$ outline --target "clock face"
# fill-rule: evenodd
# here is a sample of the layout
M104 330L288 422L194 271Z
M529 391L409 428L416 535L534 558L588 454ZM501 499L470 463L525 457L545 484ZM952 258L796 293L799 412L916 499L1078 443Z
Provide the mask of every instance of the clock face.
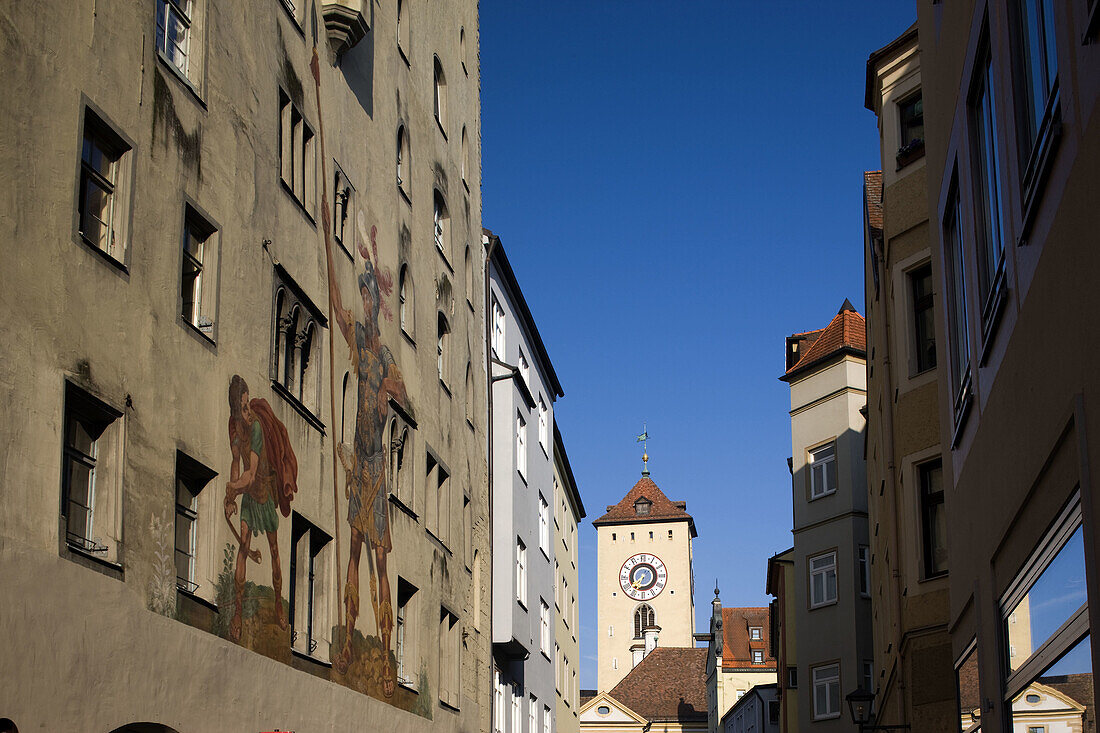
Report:
M667 571L662 561L654 555L647 553L639 553L627 559L620 570L620 585L627 596L635 600L650 600L660 594L667 582Z

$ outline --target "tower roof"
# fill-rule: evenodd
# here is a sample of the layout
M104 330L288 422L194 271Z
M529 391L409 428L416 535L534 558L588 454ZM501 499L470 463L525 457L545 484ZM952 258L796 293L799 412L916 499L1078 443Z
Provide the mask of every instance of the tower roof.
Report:
M672 502L649 476L643 476L625 496L617 504L608 506L605 514L592 522L593 526L655 522L688 521L690 533L693 539L697 534L692 516L686 512L686 502L680 501ZM649 502L648 514L639 514L637 504Z
M825 329L794 336L804 336L808 344L798 361L787 369L781 380L788 381L814 367L820 365L837 354L847 353L866 358L867 344L865 319L855 309L849 300L845 299L841 309Z

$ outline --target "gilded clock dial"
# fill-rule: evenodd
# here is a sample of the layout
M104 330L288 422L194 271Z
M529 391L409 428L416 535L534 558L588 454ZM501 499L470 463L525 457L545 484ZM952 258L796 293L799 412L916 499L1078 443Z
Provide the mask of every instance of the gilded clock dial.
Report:
M664 564L657 556L647 553L638 553L627 559L620 570L620 584L623 591L627 596L635 600L649 600L659 595L667 583L667 571Z

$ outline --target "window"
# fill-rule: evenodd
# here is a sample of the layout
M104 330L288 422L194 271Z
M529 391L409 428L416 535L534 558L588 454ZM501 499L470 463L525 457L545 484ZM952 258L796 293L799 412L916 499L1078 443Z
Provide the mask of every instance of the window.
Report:
M540 548L549 559L550 553L549 509L545 498L539 493L539 534Z
M668 539L671 540L673 539L673 530L669 529L671 530L668 530Z
M414 597L418 589L403 578L398 577L397 608L395 626L395 654L397 666L397 683L412 688L415 684L411 675L419 667L412 650L412 641L409 628L409 620L412 615L412 606Z
M811 608L836 603L837 597L836 551L809 558Z
M467 362L465 373L465 418L470 428L474 428L474 420L476 409L476 397L471 363Z
M536 695L531 695L529 699L529 713L528 730L532 733L536 733L537 729L538 709L538 701Z
M292 649L300 653L327 659L326 648L331 640L327 638L332 625L328 617L326 601L327 575L327 547L331 538L295 511L292 516L289 617Z
M550 610L548 605L544 600L540 599L540 650L549 656L550 650L551 639L550 618Z
M995 102L992 87L992 60L987 48L968 103L972 138L977 234L976 248L978 269L979 298L982 308L983 332L987 333L998 307L1003 286L1004 248L1003 215L1000 192L999 171L999 148Z
M337 244L348 254L352 254L352 235L354 228L348 229L346 225L349 211L352 207L352 199L354 191L346 175L338 164L334 163L335 172L334 177L334 186L333 237Z
M216 473L183 453L177 452L176 466L175 511L175 546L174 551L177 587L187 593L194 593L199 589L198 550L200 544L199 535L199 494Z
M521 415L517 415L516 426L516 462L517 470L521 476L525 477L527 472L526 429L526 422Z
M463 494L462 518L463 524L463 543L464 563L467 568L471 567L473 552L472 542L473 528L472 505L469 495Z
M526 547L522 540L517 538L516 553L516 598L519 603L526 606L527 598L527 588Z
M434 113L436 120L441 130L446 134L446 82L441 63L437 55L434 59L433 69L434 89L433 101Z
M185 213L182 249L181 297L180 313L184 321L200 331L205 336L212 339L217 298L216 290L217 262L216 229L190 206L186 206Z
M923 111L922 95L918 92L915 96L909 97L898 104L901 129L900 141L903 149L915 143L923 144L924 136Z
M405 195L409 191L408 182L411 166L410 160L409 141L405 126L403 125L398 128L396 148L396 179L398 187Z
M638 516L647 516L651 513L652 502L644 497L637 500L634 505L635 513ZM633 533L632 538L633 540Z
M760 664L764 663L764 654L763 650L752 650L752 663L756 664Z
M462 181L468 189L468 181L469 173L471 169L470 164L470 154L467 129L464 124L461 131L460 148L460 173Z
M543 720L542 733L552 733L551 712L549 706L544 706L543 715Z
M438 521L437 536L445 546L451 541L452 508L451 491L448 472L441 466L436 466L437 509L436 516Z
M316 166L314 142L314 133L305 122L301 112L286 93L280 90L280 167L281 179L284 189L292 195L310 217L312 216L315 187Z
M491 348L494 355L499 359L503 360L505 356L505 313L494 295L492 299L492 321Z
M936 349L933 298L932 271L930 262L909 273L910 290L912 299L912 308L914 343L913 357L910 361L914 375L936 367Z
M811 487L811 499L815 499L835 492L837 488L836 441L810 451Z
M787 666L787 689L796 689L798 686L798 682L797 667L793 666Z
M839 664L831 664L812 668L812 674L814 691L813 696L813 719L819 719L836 718L840 716L840 695Z
M407 5L410 0L397 0L397 17L396 24L398 49L402 57L408 62L406 53L409 43L409 20L408 16Z
M191 40L191 16L192 4L191 0L157 0L157 47L162 57L184 77L188 78Z
M521 731L521 725L522 721L521 712L521 707L522 691L518 682L513 682L511 688L511 693L512 729L513 733Z
M449 340L450 328L445 316L440 312L437 317L437 371L440 382L445 386L447 385Z
M131 147L98 116L86 107L84 116L78 199L78 214L77 231L84 242L120 263L124 262L126 251L126 221L124 200L125 166Z
M411 453L411 438L409 428L400 422L395 418L390 420L389 436L391 493L407 508L413 510L413 498L412 483L407 458Z
M66 388L64 436L62 463L62 512L68 546L113 562L117 558L119 497L120 439L117 421L123 415L70 383Z
M459 709L460 669L460 635L461 629L458 623L458 617L445 608L441 606L439 629L439 699L441 703L454 709ZM518 703L514 700L513 705Z
M505 690L500 671L494 664L493 674L494 684L493 733L504 733L505 729Z
M929 578L938 576L947 572L946 524L941 459L936 459L918 466L921 507L924 575Z
M550 411L548 411L546 402L543 402L542 395L539 395L539 444L542 448L549 456L550 448Z
M425 486L425 529L445 545L449 539L449 526L451 522L449 475L447 471L429 451L426 457Z
M642 604L635 610L634 617L634 639L640 639L644 638L644 631L648 628L655 625L655 613L652 607L647 604Z
M408 265L402 264L399 275L398 295L399 305L399 320L402 331L412 339L414 333L414 302L413 298L414 286Z
M859 585L859 591L862 596L869 597L871 593L871 565L870 550L868 546L859 546L857 550L857 554Z
M530 389L530 367L527 359L521 347L519 351L518 368L520 376L524 383Z
M948 266L948 344L951 361L951 379L954 421L957 430L969 406L970 358L969 331L965 282L966 276L961 228L959 193L955 184L948 201L946 218L944 224L945 260Z
M468 65L467 61L468 57L466 47L466 36L464 27L460 27L459 46L461 63L465 74L468 75ZM534 733L534 729L530 732Z
M981 721L981 714L983 706L981 694L981 687L976 644L973 640L968 650L964 655L961 661L956 663L955 667L957 699L959 706L960 732L975 733L980 729L973 726Z
M325 324L325 319L280 266L276 266L275 281L275 309L276 315L273 338L274 353L273 362L274 369L273 380L277 392L308 413L310 421L319 426L321 422L316 417L321 386L319 365L321 340L318 336L319 329Z
M436 190L434 196L433 221L434 241L437 248L440 252L446 254L449 240L449 217L445 200L440 192Z
M1054 16L1055 0L1017 0L1016 7L1015 57L1018 61L1017 74L1019 90L1025 104L1021 120L1020 135L1021 161L1028 163L1026 168L1028 179L1036 173L1037 153L1043 146L1045 135L1049 134L1049 119L1055 115L1057 104L1058 66Z
M467 301L471 308L473 307L474 295L473 261L471 248L468 243L465 248L464 261L464 277L465 293Z
M749 632L749 636L750 640L762 640L762 627L750 627Z

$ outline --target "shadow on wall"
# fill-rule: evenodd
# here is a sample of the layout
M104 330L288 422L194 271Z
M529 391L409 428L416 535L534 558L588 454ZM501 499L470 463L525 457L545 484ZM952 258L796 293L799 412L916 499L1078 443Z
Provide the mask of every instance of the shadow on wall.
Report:
M374 41L375 33L369 31L355 46L345 52L337 63L344 71L343 76L349 88L368 117L373 118ZM371 15L368 25L371 29L375 28L375 3L369 3Z
M176 730L164 725L160 724L145 722L127 724L114 730L110 733L179 733ZM0 727L0 733L4 730Z

